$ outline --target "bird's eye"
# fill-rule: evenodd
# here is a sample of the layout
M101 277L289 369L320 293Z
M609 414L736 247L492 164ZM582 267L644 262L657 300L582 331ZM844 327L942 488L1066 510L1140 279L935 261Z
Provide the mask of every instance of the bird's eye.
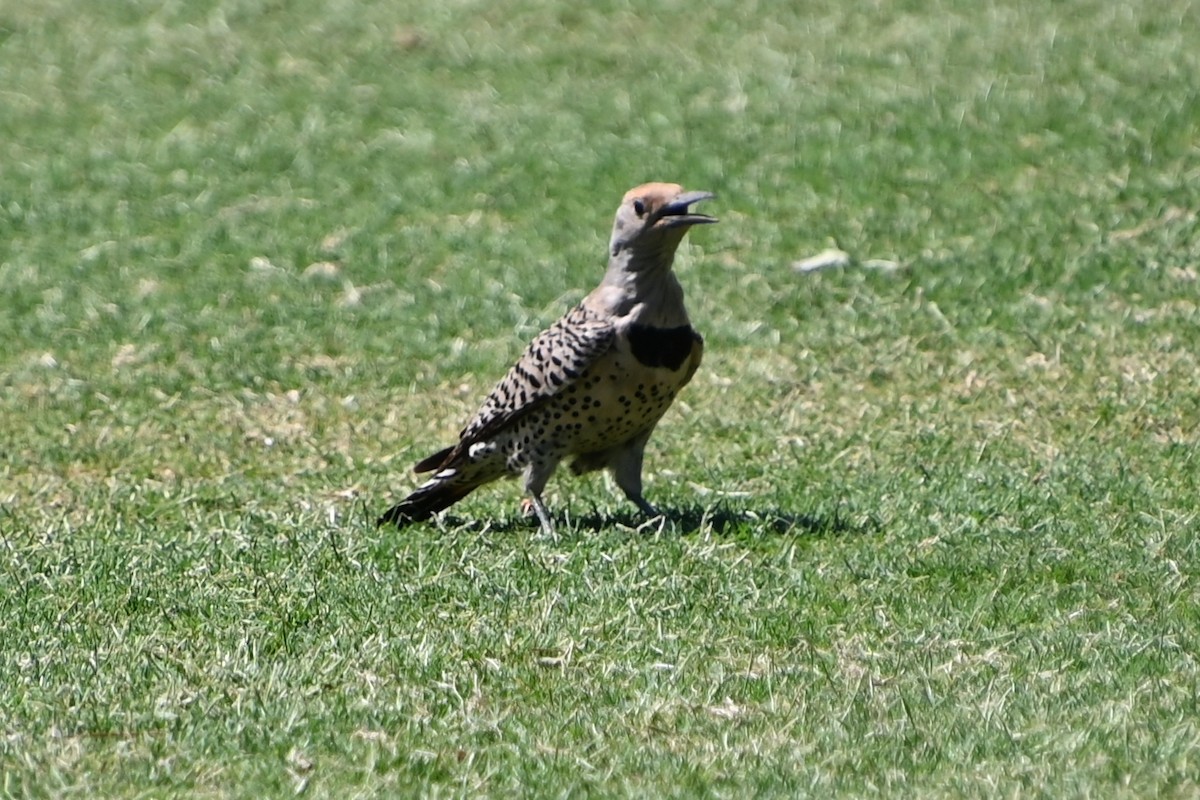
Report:
M633 208L635 212L639 218L645 215L645 206L644 202L640 199L635 199L633 203Z

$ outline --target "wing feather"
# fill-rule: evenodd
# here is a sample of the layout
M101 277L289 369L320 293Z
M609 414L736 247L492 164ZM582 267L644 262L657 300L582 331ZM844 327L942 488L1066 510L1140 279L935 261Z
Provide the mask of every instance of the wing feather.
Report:
M556 323L535 338L501 381L494 387L472 419L460 432L460 441L454 447L423 460L417 466L418 473L445 467L476 443L492 437L571 385L598 358L612 347L617 334L612 323L580 304L575 307Z

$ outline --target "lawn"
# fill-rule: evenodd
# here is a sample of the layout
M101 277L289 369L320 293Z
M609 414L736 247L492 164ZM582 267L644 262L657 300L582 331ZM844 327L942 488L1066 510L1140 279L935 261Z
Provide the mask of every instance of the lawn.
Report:
M1200 793L1200 9L1185 0L651 3L480 2L4 0L0 19L0 797L496 796L741 797L1191 797ZM693 230L675 265L707 347L704 366L662 423L647 452L647 496L667 517L647 522L600 477L557 476L546 495L560 535L550 539L520 515L516 483L484 488L431 524L379 530L373 518L417 484L411 464L447 444L524 344L599 281L612 214L625 189L650 179L713 191L720 224ZM800 273L793 263L832 247L850 255L844 266Z

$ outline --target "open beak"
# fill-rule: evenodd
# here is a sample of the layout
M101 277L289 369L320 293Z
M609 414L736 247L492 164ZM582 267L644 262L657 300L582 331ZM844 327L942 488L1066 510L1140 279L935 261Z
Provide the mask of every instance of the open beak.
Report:
M689 226L697 224L717 223L717 218L703 214L691 212L689 206L701 201L715 198L714 193L703 191L692 191L682 193L660 208L652 223L667 227Z

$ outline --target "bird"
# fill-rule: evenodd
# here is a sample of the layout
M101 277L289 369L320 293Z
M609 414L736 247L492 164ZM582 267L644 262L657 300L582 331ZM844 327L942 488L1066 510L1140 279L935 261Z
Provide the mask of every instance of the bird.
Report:
M433 476L377 519L378 524L407 525L429 519L483 485L504 477L523 476L523 488L545 534L555 536L554 524L541 495L562 460L571 458L570 469L575 476L606 468L628 499L650 519L659 514L643 495L642 471L645 447L659 420L700 366L705 345L685 310L683 289L672 269L676 250L691 227L718 222L717 218L697 212L691 206L716 197L708 191L687 191L675 183L649 182L627 191L617 209L609 242L607 268L599 285L552 326L537 335L460 432L456 443L417 462L414 472Z

